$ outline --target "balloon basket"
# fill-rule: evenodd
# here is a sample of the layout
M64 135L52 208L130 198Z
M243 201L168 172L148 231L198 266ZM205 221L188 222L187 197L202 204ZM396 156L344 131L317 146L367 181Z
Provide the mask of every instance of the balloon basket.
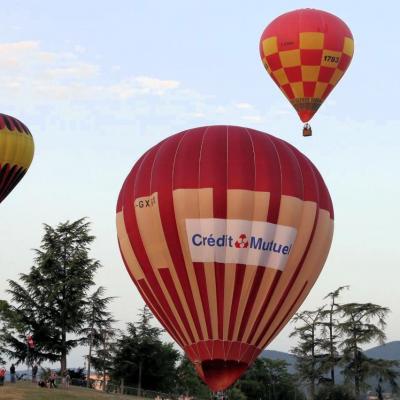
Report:
M306 137L312 136L312 130L311 126L307 123L306 123L303 128L303 136Z

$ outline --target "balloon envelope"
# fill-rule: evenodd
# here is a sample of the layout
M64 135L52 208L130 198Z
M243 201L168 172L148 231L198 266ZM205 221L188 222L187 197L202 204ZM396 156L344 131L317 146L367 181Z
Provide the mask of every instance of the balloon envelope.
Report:
M15 118L0 113L0 203L9 194L25 174L29 167L33 158L34 148L34 144L32 136L28 128L21 122Z
M296 110L302 122L308 122L316 112L346 71L351 61L354 50L353 36L350 30L342 20L331 14L323 11L312 9L300 9L281 15L269 24L264 31L260 40L260 54L266 70Z
M319 275L328 253L333 233L333 209L328 191L318 171L308 159L288 143L262 132L235 126L211 126L188 130L167 138L144 154L134 166L123 184L117 204L117 226L119 245L126 267L143 298L164 327L184 350L196 367L199 374L213 391L226 389L239 377L286 324L302 303Z

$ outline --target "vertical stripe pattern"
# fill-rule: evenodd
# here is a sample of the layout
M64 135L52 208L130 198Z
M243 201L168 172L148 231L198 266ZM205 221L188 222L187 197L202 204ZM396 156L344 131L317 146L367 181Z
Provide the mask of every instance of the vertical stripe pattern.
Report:
M269 342L276 336L302 303L318 277L329 251L333 230L333 208L328 191L320 175L312 163L291 145L268 134L236 126L209 126L178 133L159 143L142 156L127 177L121 190L117 205L117 226L119 245L128 272L146 302L163 325L191 359L203 380L214 390L221 390L231 385L245 370ZM212 221L242 221L253 224L250 232L256 232L256 222L293 229L296 233L285 267L281 269L266 266L261 259L249 262L249 258L238 261L225 263L216 258L201 261L193 259L187 229L187 220ZM275 227L274 242L279 240L279 229Z
M23 177L30 165L33 157L34 149L34 144L32 136L28 128L21 122L10 116L0 114L0 203L5 199Z

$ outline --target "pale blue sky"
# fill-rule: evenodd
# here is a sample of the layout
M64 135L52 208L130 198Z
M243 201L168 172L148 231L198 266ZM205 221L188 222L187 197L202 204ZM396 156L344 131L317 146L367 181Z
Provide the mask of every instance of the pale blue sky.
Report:
M109 295L120 296L112 306L117 318L124 322L134 319L141 301L122 264L117 246L115 226L115 204L122 183L132 165L145 150L171 134L195 126L219 123L243 125L271 133L292 143L310 158L320 170L331 193L335 209L335 236L328 262L304 306L310 308L317 306L325 294L340 285L349 284L352 290L343 296L346 301L370 301L392 308L387 331L389 341L400 339L399 207L400 123L396 100L400 87L398 42L400 38L399 5L394 1L384 3L337 1L190 1L70 1L66 2L44 1L1 1L2 21L0 28L0 111L21 119L32 130L36 145L36 154L30 170L22 182L0 206L0 297L7 287L6 280L28 270L32 262L32 248L39 247L43 222L51 224L88 216L92 222L96 240L92 254L105 265L97 278L97 283L107 287ZM312 121L314 136L306 139L301 136L301 125L295 112L265 72L258 54L259 38L265 26L283 12L305 7L319 8L337 14L348 24L355 38L355 57L345 76ZM286 351L294 343L288 339L289 327L269 347ZM81 352L74 352L70 365L82 365Z

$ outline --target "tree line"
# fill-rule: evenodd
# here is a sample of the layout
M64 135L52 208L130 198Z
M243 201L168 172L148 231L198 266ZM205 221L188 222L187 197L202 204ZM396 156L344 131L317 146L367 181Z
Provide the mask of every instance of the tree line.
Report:
M27 273L21 273L18 280L8 280L8 293L10 300L0 299L0 364L5 364L7 359L19 364L31 367L35 363L41 364L45 362L59 363L59 372L62 377L68 372L67 357L71 350L81 345L88 349L86 374L89 378L94 371L102 377L109 376L114 382L137 387L139 395L142 388L165 392L182 391L207 396L208 391L205 386L197 377L191 364L174 347L172 343L164 343L161 338L163 330L151 325L152 314L146 306L140 311L137 322L128 323L125 330L116 329L114 318L108 307L114 298L106 295L105 287L96 287L94 278L101 265L99 261L90 257L90 248L95 238L90 231L90 223L84 218L76 221L61 223L54 227L45 224L40 248L35 250L34 262Z
M398 361L370 358L363 352L363 347L371 343L384 344L386 337L385 333L386 319L389 309L372 303L339 303L339 295L349 287L343 286L330 293L325 297L326 303L314 310L297 313L293 320L295 328L291 335L298 338L298 344L291 350L296 358L296 367L298 376L307 385L310 399L318 399L331 393L337 393L338 399L357 398L370 387L369 380L374 378L377 383L374 390L382 399L383 384L387 383L394 393L398 391L397 379L399 375L398 369L399 365ZM344 381L344 385L337 385L338 370ZM322 393L318 396L317 389Z
M48 362L59 363L61 376L67 373L67 357L71 350L80 345L87 347L87 377L94 371L103 378L108 377L116 384L136 387L139 396L144 389L171 393L186 394L200 398L210 398L209 390L198 377L191 362L170 343L165 343L162 339L163 330L152 325L152 315L147 306L140 310L137 321L128 323L123 331L115 328L116 321L108 308L114 298L106 295L105 287L96 287L94 280L96 273L101 266L99 261L90 257L90 248L94 240L88 220L84 218L76 221L61 223L54 227L45 224L40 248L35 250L34 262L27 273L20 274L19 280L8 280L8 293L10 300L0 299L0 364L4 364L7 358L18 364L28 364ZM291 351L295 355L297 373L290 375L286 361L259 358L225 395L232 400L258 399L262 400L343 399L353 399L366 389L372 376L378 380L377 391L386 382L397 391L398 363L394 361L371 359L362 350L365 345L376 342L384 343L387 308L370 303L339 303L340 294L347 288L343 286L328 294L323 305L314 310L300 312L293 318L294 328L291 336L297 338L297 344ZM338 384L338 376L344 377L344 384Z

